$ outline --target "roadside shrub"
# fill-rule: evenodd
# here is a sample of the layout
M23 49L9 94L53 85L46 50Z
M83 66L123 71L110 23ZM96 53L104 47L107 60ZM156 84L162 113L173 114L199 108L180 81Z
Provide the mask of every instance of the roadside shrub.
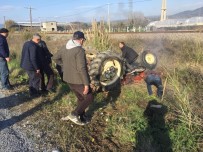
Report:
M111 45L108 33L105 31L104 24L102 21L98 27L98 25L96 21L93 21L92 24L92 30L91 32L87 32L87 40L88 40L86 45L89 45L93 47L93 49L99 52L106 51L110 49L111 47Z

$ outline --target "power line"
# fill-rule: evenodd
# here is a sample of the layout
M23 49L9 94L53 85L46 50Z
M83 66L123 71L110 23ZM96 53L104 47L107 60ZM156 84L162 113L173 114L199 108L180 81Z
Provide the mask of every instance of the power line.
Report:
M97 9L101 8L108 5L109 4L104 4L106 5L102 5L89 10L78 12L80 13L77 13L65 16L60 16L56 18L65 18L79 15L85 13L90 12ZM45 17L48 18L53 18L51 17Z
M97 10L97 9L112 5L119 4L129 4L129 2L127 3L110 3L102 5L99 6L92 9L86 10L87 11L82 11L78 13L73 14L64 16L59 16L56 18L65 18L75 16L89 12L94 11L92 10ZM139 0L131 2L131 4L135 3L149 1L153 1L151 0ZM42 18L55 18L53 16L51 17L39 17Z

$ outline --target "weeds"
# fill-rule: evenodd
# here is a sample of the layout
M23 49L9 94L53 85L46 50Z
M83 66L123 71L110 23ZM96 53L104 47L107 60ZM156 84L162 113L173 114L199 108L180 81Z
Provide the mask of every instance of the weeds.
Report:
M26 103L26 108L34 106L35 102L43 104L40 110L34 113L30 117L23 120L21 124L26 124L28 120L33 127L29 133L31 137L38 141L39 145L39 149L43 149L43 143L62 150L63 151L134 151L159 151L164 148L168 148L168 151L198 151L202 150L200 143L203 141L202 136L202 75L201 69L202 61L202 53L203 45L201 41L197 40L193 41L189 40L180 40L174 39L162 39L163 46L158 49L157 53L160 53L160 61L165 65L167 73L166 74L167 79L166 90L163 101L159 102L163 107L168 107L164 114L160 109L152 109L153 113L146 118L145 112L151 100L161 101L155 97L148 96L145 83L135 84L128 86L124 86L118 91L114 90L109 94L101 93L95 94L95 101L89 108L88 113L93 118L89 125L82 127L77 126L68 121L63 123L60 118L66 116L75 107L76 101L75 95L71 93L67 85L57 80L56 87L56 93L52 92L36 101ZM12 82L19 84L28 80L27 75L20 69L19 64L20 55L22 44L29 38L29 34L23 36L10 36L9 41L11 45L11 52L15 52L12 56L13 60L9 64L11 74ZM96 23L93 31L87 33L87 46L91 46L96 50L104 51L110 48L116 48L118 39L114 42L102 28L102 22L99 27ZM134 46L140 50L144 47L150 47L150 44L153 44L154 39L150 41L137 38L132 39L126 39L129 45ZM54 52L60 45L64 45L67 39L57 40L57 38L43 36L47 42L49 49Z
M97 50L99 52L106 51L110 49L111 47L110 41L108 33L106 33L104 26L104 22L101 22L99 26L98 25L96 21L93 21L92 24L92 30L91 32L87 32L87 36L88 42L87 40L88 45L92 46L94 50Z

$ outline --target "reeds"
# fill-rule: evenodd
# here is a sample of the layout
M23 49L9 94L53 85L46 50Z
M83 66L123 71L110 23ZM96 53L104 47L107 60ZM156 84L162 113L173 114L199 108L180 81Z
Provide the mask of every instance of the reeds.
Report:
M94 48L93 49L98 51L99 52L106 51L111 48L111 44L110 41L109 36L105 29L105 25L103 21L102 21L99 23L97 23L94 19L92 22L92 29L91 31L87 31L87 41L88 39L87 45L89 45Z

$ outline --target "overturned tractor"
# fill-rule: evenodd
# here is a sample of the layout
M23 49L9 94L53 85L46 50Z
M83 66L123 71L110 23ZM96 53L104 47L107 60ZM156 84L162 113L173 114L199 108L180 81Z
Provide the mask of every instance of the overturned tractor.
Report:
M89 62L88 67L89 65L89 73L91 81L91 85L94 91L102 90L104 91L108 91L113 89L120 81L122 79L126 76L127 73L129 73L129 69L127 68L125 59L124 59L119 55L115 53L110 51L105 51L107 52L98 53L97 55L89 54L87 56ZM149 51L145 51L141 52L137 60L137 64L133 66L138 69L134 74L142 72L146 69L150 69L151 70L155 68L157 64L157 58L154 54ZM140 71L139 69L144 69Z

